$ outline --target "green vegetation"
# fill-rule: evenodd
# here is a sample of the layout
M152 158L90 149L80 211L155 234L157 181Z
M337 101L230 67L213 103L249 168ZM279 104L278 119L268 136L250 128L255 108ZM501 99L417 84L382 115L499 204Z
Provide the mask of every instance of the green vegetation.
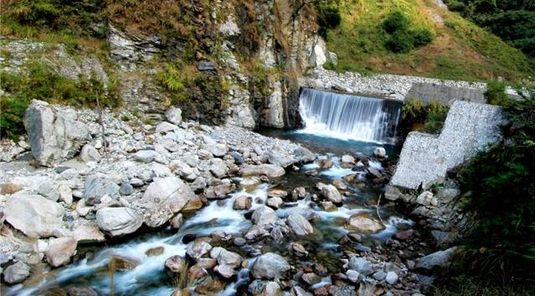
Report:
M363 0L357 1L343 0L338 2L337 8L341 16L341 24L333 29L327 29L327 48L338 55L338 65L327 65L328 68L339 71L353 71L382 72L472 81L488 81L502 77L507 81L520 81L534 72L527 57L519 51L489 32L479 27L455 13L440 9L430 0L409 0L381 1Z
M28 65L27 72L16 74L5 72L0 72L0 79L2 82L2 88L7 92L2 98L2 102L0 106L0 136L3 137L15 138L24 133L24 128L22 120L24 112L32 99L36 99L54 103L64 103L76 106L94 106L96 103L96 97L99 96L100 104L104 106L111 107L117 106L120 102L116 86L112 83L105 88L103 84L97 79L93 77L89 78L83 76L76 80L70 79L55 72L47 65L37 62L33 62Z
M452 276L443 276L438 278L438 282L428 295L433 296L483 296L530 296L535 295L535 286L532 281L528 281L521 283L515 283L519 285L498 283L490 281L487 279L475 276L453 274Z
M490 0L447 0L445 1L451 10L459 12L463 16L479 25L490 29L493 33L507 41L513 46L521 50L532 58L535 58L535 1L505 0L500 1Z
M415 130L433 134L437 134L441 132L445 120L449 109L437 100L433 100L426 105L421 101L411 97L403 106L401 120L401 125L407 128L407 132Z
M515 279L532 278L535 265L535 165L535 93L532 89L531 96L519 101L513 101L503 110L510 123L503 127L504 135L504 140L493 146L487 151L480 154L461 170L462 183L465 190L470 190L471 194L467 199L467 209L478 213L476 224L467 241L471 248L465 254L463 261L468 269L479 275L483 275L508 283Z
M506 93L505 94L506 88L506 87L505 83L497 81L491 81L487 83L487 89L484 95L488 103L493 105L506 106L510 101Z

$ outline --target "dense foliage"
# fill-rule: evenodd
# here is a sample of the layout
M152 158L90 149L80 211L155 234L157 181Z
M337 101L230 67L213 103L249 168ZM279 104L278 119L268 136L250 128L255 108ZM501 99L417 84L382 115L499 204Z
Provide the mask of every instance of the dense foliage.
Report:
M407 132L414 130L422 131L428 133L437 134L441 132L443 126L449 109L438 100L434 100L425 105L420 99L410 98L403 106L401 120L401 124Z
M502 279L511 279L516 276L532 277L535 269L535 113L535 97L532 92L532 96L520 101L514 101L505 108L505 114L510 122L504 128L504 139L499 143L491 147L487 152L481 153L462 170L464 188L472 193L468 201L467 208L478 213L477 222L469 239L469 243L475 250L467 260L477 273L481 273L493 275Z
M529 0L505 0L501 1L491 0L445 0L451 10L460 12L463 16L473 21L478 25L489 28L492 32L533 58L535 58L535 1Z
M434 38L433 32L425 28L420 28L410 29L410 21L408 17L398 10L389 14L383 22L382 27L386 33L390 34L385 44L385 47L395 53L407 53L415 48L424 46L432 42Z

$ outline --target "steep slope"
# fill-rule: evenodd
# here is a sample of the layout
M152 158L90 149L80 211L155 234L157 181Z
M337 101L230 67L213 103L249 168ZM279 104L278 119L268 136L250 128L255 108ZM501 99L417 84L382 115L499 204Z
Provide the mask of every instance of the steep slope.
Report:
M351 70L374 71L452 79L473 80L484 80L502 77L509 80L519 80L533 72L529 59L518 50L510 46L497 37L452 12L448 11L441 1L423 0L406 0L384 1L363 0L357 1L343 0L338 6L342 19L341 25L327 34L327 47L338 55L339 64L333 68L339 70ZM384 47L389 37L382 24L390 14L397 11L408 17L410 29L427 29L433 33L435 39L427 45L414 49L407 53L394 53Z

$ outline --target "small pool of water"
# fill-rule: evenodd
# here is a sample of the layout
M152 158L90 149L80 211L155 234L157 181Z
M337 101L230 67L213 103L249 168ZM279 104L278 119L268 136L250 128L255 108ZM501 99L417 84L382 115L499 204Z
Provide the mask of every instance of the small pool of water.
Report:
M300 143L309 149L319 154L332 154L341 156L345 154L349 154L353 155L361 153L367 156L373 155L374 149L378 147L384 147L388 156L397 158L401 150L401 147L389 144L385 144L373 142L367 142L352 140L340 139L331 137L301 133L297 130L267 129L260 129L257 132L263 135L271 137L289 140Z

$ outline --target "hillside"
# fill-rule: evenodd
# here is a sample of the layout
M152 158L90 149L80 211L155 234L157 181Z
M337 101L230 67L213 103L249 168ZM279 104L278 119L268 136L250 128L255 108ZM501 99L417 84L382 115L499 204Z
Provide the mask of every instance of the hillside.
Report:
M449 11L432 0L408 0L382 1L363 0L359 1L341 1L337 6L342 18L341 24L335 29L327 31L327 48L338 55L339 64L331 67L337 70L346 70L382 72L472 81L494 79L501 77L508 80L519 80L533 73L533 62L518 50L512 47L494 35L463 18L459 14ZM410 30L428 29L435 36L431 43L411 50L406 53L395 53L385 48L389 36L382 25L389 15L397 11L408 17Z

